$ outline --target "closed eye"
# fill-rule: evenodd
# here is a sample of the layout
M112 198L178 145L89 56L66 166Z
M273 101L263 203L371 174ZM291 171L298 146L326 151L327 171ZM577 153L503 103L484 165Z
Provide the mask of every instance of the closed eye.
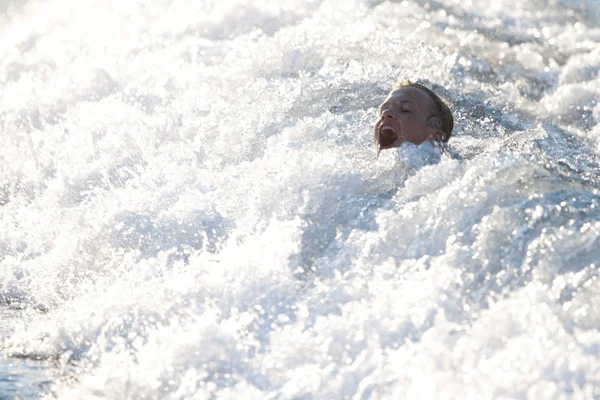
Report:
M384 110L388 110L399 113L413 113L415 112L410 109L402 108L391 107L391 109L389 105L390 104L384 103L378 108L378 115L381 116Z

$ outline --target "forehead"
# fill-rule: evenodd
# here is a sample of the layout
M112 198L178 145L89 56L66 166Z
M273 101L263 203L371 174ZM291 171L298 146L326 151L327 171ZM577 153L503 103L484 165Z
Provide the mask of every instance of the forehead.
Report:
M418 88L414 87L404 87L399 89L394 90L390 93L386 99L386 101L392 99L396 101L409 101L415 104L418 108L423 109L429 109L434 106L433 101L428 93Z

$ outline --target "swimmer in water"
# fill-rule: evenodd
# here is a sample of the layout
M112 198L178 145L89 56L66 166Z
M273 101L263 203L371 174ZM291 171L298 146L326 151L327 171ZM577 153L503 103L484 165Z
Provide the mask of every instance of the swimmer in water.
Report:
M454 123L452 113L447 105L441 98L428 88L420 84L407 81L395 86L378 109L378 117L374 129L374 144L378 156L381 150L398 147L404 142L408 142L418 145L428 140L443 143L448 141L452 132Z

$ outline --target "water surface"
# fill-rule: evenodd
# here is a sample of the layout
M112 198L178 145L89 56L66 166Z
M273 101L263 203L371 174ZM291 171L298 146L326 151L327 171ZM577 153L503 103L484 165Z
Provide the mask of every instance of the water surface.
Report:
M477 398L587 399L600 397L599 179L600 5L595 0L403 1L123 1L58 1L0 2L0 300L3 311L0 327L0 390L5 397L110 399ZM452 103L457 125L447 153L431 158L431 148L406 146L376 158L370 136L376 109L394 83L409 79L428 84Z

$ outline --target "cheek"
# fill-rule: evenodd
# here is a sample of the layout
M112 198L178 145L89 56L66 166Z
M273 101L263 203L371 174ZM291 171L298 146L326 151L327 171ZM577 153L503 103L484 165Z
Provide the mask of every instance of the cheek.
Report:
M425 125L411 119L407 119L402 122L403 129L406 135L412 137L420 137L426 133Z
M412 132L416 126L415 121L411 118L404 118L400 121L404 129L411 130Z

